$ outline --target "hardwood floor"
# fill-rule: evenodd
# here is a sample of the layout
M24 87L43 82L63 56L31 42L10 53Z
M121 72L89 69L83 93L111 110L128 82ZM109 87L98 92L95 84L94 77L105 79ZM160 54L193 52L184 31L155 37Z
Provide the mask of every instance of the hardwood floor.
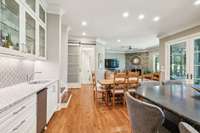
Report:
M55 114L48 125L48 127L45 133L131 133L131 129L129 125L128 116L126 108L120 105L118 107L118 105L113 109L105 105L100 103L96 104L93 99L93 93L90 87L86 86L84 86L80 89L78 89L72 90L72 98L68 108L67 109L63 109Z

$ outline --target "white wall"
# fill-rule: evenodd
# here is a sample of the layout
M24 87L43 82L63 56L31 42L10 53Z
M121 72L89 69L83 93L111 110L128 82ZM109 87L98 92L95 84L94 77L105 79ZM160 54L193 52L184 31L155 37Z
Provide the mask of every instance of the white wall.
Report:
M151 51L153 52L149 52L149 70L152 70L150 71L155 72L155 57L158 56L159 56L159 51Z
M64 25L62 25L62 33L61 38L60 57L59 56L60 60L60 72L61 86L63 86L67 87L67 83L68 79L67 80L68 68L68 39L70 28L68 26Z
M106 54L105 58L108 59L117 59L119 62L119 68L116 68L120 70L125 70L126 61L125 58L125 54L123 53L110 53L106 52Z
M52 14L48 14L47 17L47 60L45 61L36 61L35 66L35 71L39 71L43 73L41 74L36 76L35 78L40 79L38 78L47 79L60 79L59 72L60 63L59 62L59 52L61 44L61 17L60 15Z
M97 80L104 79L105 64L105 49L104 45L99 42L97 42L96 45L96 50L95 55L96 61L95 65L96 63L95 67L96 65L96 70ZM103 67L99 68L98 60L99 62L98 57L100 53L102 56L102 61L103 59L102 66Z

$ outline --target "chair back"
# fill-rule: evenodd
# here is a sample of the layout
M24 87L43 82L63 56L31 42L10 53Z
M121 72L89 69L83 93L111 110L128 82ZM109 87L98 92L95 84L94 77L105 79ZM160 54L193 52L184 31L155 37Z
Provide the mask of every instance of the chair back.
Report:
M97 90L97 87L96 76L95 72L92 72L92 85L94 90Z
M139 83L139 73L137 72L128 72L127 75L127 80L128 84L135 83Z
M107 71L105 71L104 75L104 79L113 79L114 75L113 72Z
M131 124L132 130L133 133L156 133L158 130L162 125L164 121L165 117L163 111L158 107L154 105L143 102L131 96L129 92L126 92L126 99L128 111L129 116Z
M126 80L126 76L127 78L126 73L121 73L115 72L114 75L114 84L116 85L121 84L125 84Z
M188 124L184 122L181 122L180 121L179 126L180 133L200 133L193 128L193 127Z
M160 81L160 72L154 72L153 75L152 79L158 81Z

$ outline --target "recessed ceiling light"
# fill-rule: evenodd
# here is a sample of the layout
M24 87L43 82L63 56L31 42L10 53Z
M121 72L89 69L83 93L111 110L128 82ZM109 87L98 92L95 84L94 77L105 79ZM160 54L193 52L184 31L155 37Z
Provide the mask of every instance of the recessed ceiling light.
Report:
M196 0L194 3L194 5L197 5L195 6L200 5L200 0Z
M160 18L161 17L157 16L153 18L153 21L156 22L160 20Z
M84 32L81 34L84 36L86 36L86 33Z
M122 41L118 39L117 42L121 43L120 42Z
M138 17L139 20L143 20L145 16L143 15L145 14L140 14Z
M129 12L124 12L123 15L124 18L128 18L129 16Z
M87 22L85 21L84 21L80 24L83 26L87 26Z

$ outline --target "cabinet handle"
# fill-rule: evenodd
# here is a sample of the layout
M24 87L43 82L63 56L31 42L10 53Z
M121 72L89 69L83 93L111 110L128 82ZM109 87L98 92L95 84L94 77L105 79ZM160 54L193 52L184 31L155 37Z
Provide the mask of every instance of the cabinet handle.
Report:
M15 127L12 131L13 132L19 129L26 121L27 120L24 120L20 122L20 124Z
M13 111L13 115L15 115L22 111L22 110L26 108L26 106L22 106L18 111L14 112Z
M191 73L190 78L193 79L193 75Z

